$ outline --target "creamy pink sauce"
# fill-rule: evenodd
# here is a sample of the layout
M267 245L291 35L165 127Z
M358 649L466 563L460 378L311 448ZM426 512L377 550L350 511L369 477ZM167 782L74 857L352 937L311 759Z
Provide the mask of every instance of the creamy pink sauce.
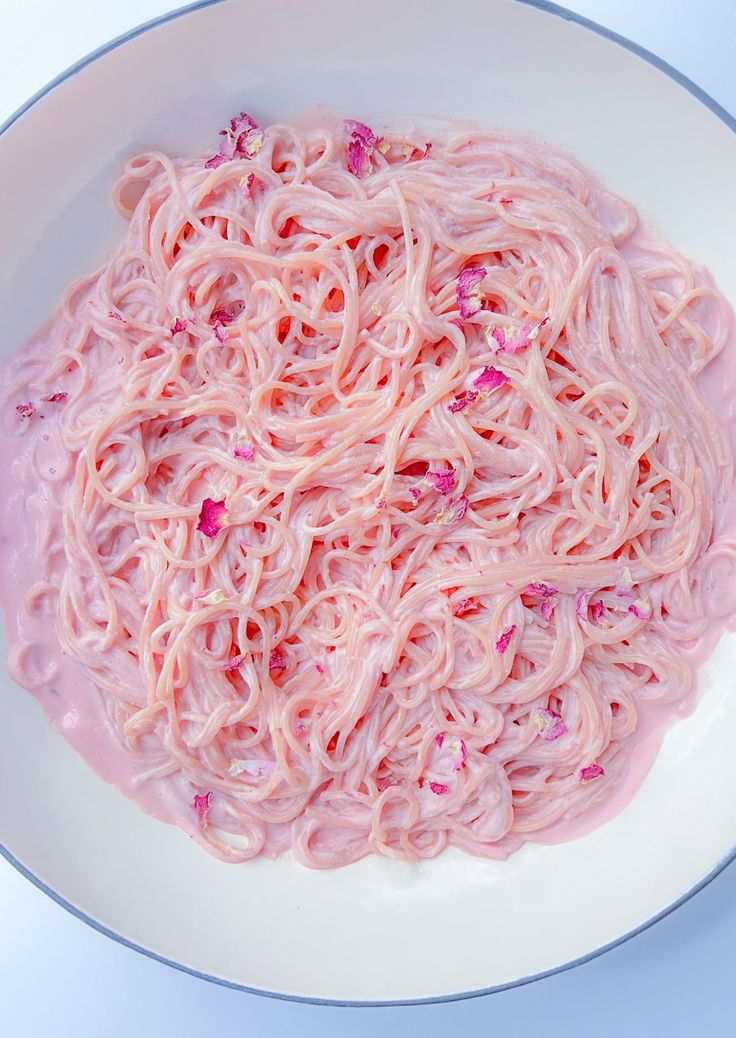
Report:
M202 160L172 162L153 153L131 161L117 194L122 204L149 188L132 217L129 235L108 266L70 291L64 309L6 365L3 373L0 466L7 499L0 513L0 538L4 563L0 570L0 595L10 640L9 673L36 696L50 721L101 776L157 818L180 826L212 851L229 860L241 860L257 853L278 854L290 848L308 865L338 865L375 851L405 858L433 856L450 842L472 853L501 858L528 839L546 843L574 838L613 816L631 800L653 762L668 726L692 710L698 697L695 676L736 608L735 554L736 514L729 450L736 449L735 383L733 372L736 343L733 316L705 271L691 266L636 225L634 210L602 189L592 177L562 155L529 142L473 130L464 144L461 132L436 140L427 155L419 137L407 149L400 140L386 154L360 137L344 140L342 130L330 125L294 131L280 126L267 129L263 146L250 155L236 151L205 168ZM290 459L301 448L280 416L293 414L306 423L320 410L301 415L298 397L266 412L251 404L256 368L239 368L247 344L273 367L261 377L261 389L287 381L291 364L309 370L311 341L285 339L282 353L292 352L293 360L269 357L268 337L257 330L277 326L281 316L304 318L304 302L319 310L315 298L325 299L317 280L334 277L327 265L310 273L308 257L300 261L307 271L295 285L284 254L308 248L310 221L322 225L320 233L338 239L354 220L356 234L386 243L395 278L368 284L362 299L347 300L333 332L317 334L317 359L322 339L336 343L333 361L345 371L358 351L376 350L374 366L388 376L392 370L405 380L412 364L384 358L393 350L410 350L410 332L398 332L385 315L406 311L433 347L431 365L465 374L463 379L449 378L444 391L426 405L427 415L408 444L414 448L391 458L395 475L385 486L373 478L386 462L392 418L380 419L378 404L368 404L356 433L346 434L345 406L335 394L318 407L336 415L321 448L326 451L344 435L344 451L364 467L364 482L333 460L302 486L313 510L325 499L324 489L345 484L354 490L345 535L358 537L364 528L379 529L372 555L382 564L394 533L381 540L382 523L398 531L397 544L406 546L403 558L427 558L429 568L418 567L414 587L430 579L436 582L435 597L416 605L418 619L446 635L450 623L457 657L448 667L448 677L437 686L400 671L392 624L398 626L409 607L391 598L396 565L370 591L375 603L360 624L376 624L376 636L352 654L338 641L334 655L325 655L311 632L301 637L298 626L281 641L262 642L264 660L283 643L289 663L284 677L263 662L248 674L248 695L257 686L266 706L252 713L252 723L268 714L269 697L279 715L267 736L241 756L265 761L275 772L234 774L221 764L235 754L214 739L211 757L206 738L185 762L172 757L160 713L147 722L144 711L161 709L150 680L161 668L145 670L138 655L138 631L126 631L110 646L104 646L105 600L92 571L84 573L89 541L101 546L100 524L108 524L124 553L128 512L120 512L120 527L115 527L117 505L101 504L99 492L84 488L84 457L99 426L136 396L130 388L137 370L146 400L154 393L155 378L144 373L140 342L162 343L161 353L182 348L170 326L180 317L190 324L186 334L193 356L207 354L204 384L229 387L236 371L239 402L250 415L247 443L258 442L257 478L236 468L227 478L225 496L235 528L215 534L222 546L218 557L253 584L252 562L242 562L238 539L256 540L256 554L266 542L258 539L257 522L275 514L266 505L241 521L235 503L242 488L246 504L257 492L253 487L284 484L291 474ZM655 648L665 646L669 623L678 624L678 659L668 656L669 683L657 702L622 690L635 706L635 728L620 738L607 740L594 726L586 736L586 710L603 711L598 691L589 702L580 683L567 697L563 663L558 668L558 679L519 703L509 701L509 689L529 687L528 665L512 663L524 639L529 639L523 657L546 659L552 631L562 649L572 636L597 639L595 619L577 620L573 603L579 590L613 587L625 565L612 559L604 574L600 562L583 563L566 585L545 551L545 502L540 503L539 526L521 529L523 566L488 530L498 520L482 494L483 471L474 437L489 417L520 457L535 460L533 450L511 442L515 422L524 424L525 433L543 435L535 424L547 401L544 381L536 382L549 350L583 370L585 356L574 341L587 327L573 316L576 299L563 306L567 257L546 288L514 280L515 260L496 260L514 247L528 264L550 255L543 232L529 235L514 223L515 218L552 226L559 220L570 220L569 240L580 245L584 256L570 270L583 266L588 251L606 249L621 284L637 269L660 298L660 315L675 307L683 293L678 277L691 277L697 299L685 311L685 322L675 318L665 334L669 354L699 387L711 411L720 419L727 433L704 410L701 424L712 437L713 467L706 480L704 508L712 509L712 531L703 530L701 547L693 549L691 570L698 575L694 617L669 589L667 615L636 625L627 613L629 599L617 602L611 591L602 593L615 624L622 610L628 639L649 638ZM275 258L285 292L300 299L286 307L276 287L269 288L269 304L260 305L253 278L266 279L262 266L248 281L248 291L206 278L222 261L223 241L211 241L212 226L203 231L194 262L183 245L184 272L179 274L171 242L184 242L196 209L223 221L234 267L244 261L237 251L245 246ZM332 732L349 724L344 716L330 727L329 712L347 709L364 684L370 693L359 738L365 742L365 763L334 771L316 764L311 741L325 754ZM180 608L192 617L217 581L218 560L177 571L163 612ZM209 705L198 712L205 722L219 709L236 710L240 701L220 673L238 647L237 640L218 643L215 625L228 607L212 602L212 631L205 650L219 659ZM212 545L196 529L200 506L213 478L208 468L185 501L171 503L171 512L186 513L190 540L182 558L195 563ZM470 686L465 700L489 711L482 725L496 732L489 753L477 725L438 720L437 702L452 703L462 687ZM471 626L487 615L496 626L485 653L493 674L475 683L478 651L472 630L451 617L465 597L475 598L480 606L466 617ZM513 811L502 768L524 767L548 774L556 791L528 793L524 808ZM430 470L455 473L455 486L465 486L471 516L477 514L482 522L463 527L468 519L419 473L400 474L420 461ZM398 736L392 729L394 713L383 712L378 730L369 736L372 703L394 687L399 702L427 684ZM468 191L475 207L480 203L475 186L484 176L496 192L487 229L481 218L470 230L462 226L462 209L454 207L454 194ZM659 385L670 363L660 338L638 328L643 344L629 363L651 366L652 385ZM631 428L644 427L657 407L675 417L676 409L649 390L633 370L631 388L641 407ZM488 366L507 375L507 382L466 408L452 410L463 392L473 392L474 380ZM561 584L552 618L544 618L539 602L525 593L528 584L546 578L546 570ZM549 743L535 730L534 710L549 709L555 717L558 704L568 732ZM205 414L196 418L230 458L241 433ZM580 294L589 293L588 311L601 310L609 288L603 272L581 282ZM479 285L481 297L495 299L494 310L463 293L459 276L467 269L486 271ZM288 703L297 695L306 699L314 686L308 734L294 726ZM171 271L166 307L147 299L145 281L161 279L155 263ZM276 811L289 794L299 803L305 786L311 790L306 806L294 808L291 818L266 820L257 810ZM298 181L329 191L335 200L332 208L298 197ZM504 486L508 500L525 493L521 463L512 461ZM313 513L296 507L285 523L284 538L311 526ZM608 377L603 359L582 372L581 383L593 387ZM212 341L216 308L232 307L237 317ZM142 275L130 258L145 240L155 257ZM357 555L341 564L360 590L367 578ZM565 740L575 740L575 761L547 763ZM301 227L285 245L277 227L298 211ZM296 582L283 590L306 603L319 585ZM517 350L500 348L489 332L500 328L507 342L523 342L526 327L535 333ZM408 223L415 229L410 268L398 242ZM272 556L286 569L298 565L283 539ZM319 788L330 777L343 800L321 802ZM530 419L514 398L501 405L502 394L523 396L527 391L535 412ZM204 826L193 807L194 795L212 797ZM178 714L197 712L194 679L181 694L188 704ZM580 769L604 762L604 776L580 783ZM471 545L479 561L464 572L459 552L463 544ZM347 375L339 390L352 398L375 387L375 383L348 386ZM707 619L690 638L683 637L701 605ZM427 733L408 753L405 742L417 724ZM657 610L658 584L637 579ZM429 564L436 556L455 577L440 579ZM547 198L544 191L561 187L576 203ZM196 657L189 661L205 688L210 678ZM32 399L36 409L29 419L16 414L16 407ZM427 296L421 298L416 270L426 266ZM588 225L576 206L580 198L598 222ZM242 591L256 610L267 610L252 589ZM444 243L443 234L465 243L457 255ZM313 672L318 661L328 686L323 695ZM611 296L613 316L627 318L624 304ZM148 592L131 578L133 595L144 604ZM499 652L497 639L514 624L508 647ZM620 297L625 303L642 285L634 279ZM422 254L423 244L435 237L435 255L431 260ZM321 366L310 377L329 381L331 369ZM134 742L122 731L126 723L139 725ZM346 256L336 245L329 260L338 266ZM382 441L380 460L373 453L371 432ZM101 449L97 460L113 465L115 455ZM384 611L392 618L385 632L376 618ZM47 403L42 398L60 392L68 394L65 400ZM713 543L723 548L719 558L705 558ZM162 436L179 434L165 429L149 441L153 450ZM277 299L282 307L273 318L264 316ZM147 364L151 369L160 364L157 346ZM298 179L282 184L291 167L298 169ZM187 591L193 572L205 582ZM186 298L189 283L197 285L197 299ZM280 442L264 439L261 433L275 430ZM385 760L376 762L376 745L385 747ZM167 517L153 517L161 535ZM107 316L112 312L125 315L125 325ZM617 406L615 393L603 404L611 410ZM601 753L590 754L587 746L601 742ZM124 612L128 608L122 590L117 603ZM254 129L247 128L243 147L247 149ZM427 346L415 359L427 365ZM685 398L693 405L692 386L684 388ZM564 419L566 407L549 397ZM406 802L392 806L391 796L404 797ZM601 436L609 432L605 419L600 419ZM522 509L528 518L537 506L530 504ZM585 495L587 483L581 474L578 486ZM278 511L274 519L277 528L286 513ZM270 619L270 635L278 629L277 619ZM136 425L125 426L134 443ZM422 652L417 648L417 674L421 669ZM246 181L253 171L258 179L254 186ZM494 566L504 579L488 576ZM369 424L372 410L376 412L376 428ZM289 786L289 768L298 776ZM197 307L206 314L198 325ZM288 719L290 739L282 736ZM448 661L440 651L437 666ZM265 571L271 557L264 549ZM395 671L383 661L394 658ZM334 287L345 286L335 274ZM91 501L89 513L79 502ZM589 317L587 330L598 328ZM188 385L196 377L187 369ZM433 229L428 215L439 221Z

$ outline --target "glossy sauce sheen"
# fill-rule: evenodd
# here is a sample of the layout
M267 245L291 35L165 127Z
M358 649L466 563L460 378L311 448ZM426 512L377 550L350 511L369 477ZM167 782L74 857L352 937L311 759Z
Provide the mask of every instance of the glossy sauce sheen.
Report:
M306 865L330 868L377 852L409 860L437 855L447 844L487 857L504 857L527 840L565 840L598 824L628 803L650 767L667 726L695 704L694 676L734 609L732 312L706 272L642 232L634 208L612 195L573 160L535 141L458 128L431 140L382 130L382 140L326 116L322 125L267 127L261 145L213 163L148 153L130 160L115 194L131 225L107 265L71 288L55 318L3 369L1 583L13 678L36 695L51 721L98 772L156 817L177 824L226 861L291 850ZM203 533L206 501L226 506L227 524ZM260 133L243 122L246 144Z

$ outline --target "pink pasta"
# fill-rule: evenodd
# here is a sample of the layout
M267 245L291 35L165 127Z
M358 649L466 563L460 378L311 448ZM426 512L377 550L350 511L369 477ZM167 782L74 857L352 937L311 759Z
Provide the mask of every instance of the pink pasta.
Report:
M130 160L115 192L129 229L103 268L70 288L54 320L5 368L3 444L27 509L9 492L0 522L6 546L3 598L11 623L11 673L43 698L51 688L71 710L82 686L64 678L72 665L90 686L99 723L85 753L146 807L165 791L168 814L209 850L230 862L290 851L307 866L332 868L374 853L408 860L433 857L447 847L498 859L612 798L634 760L641 715L665 724L691 688L693 673L683 648L709 630L708 578L713 559L735 558L724 505L733 492L732 456L725 428L704 401L695 379L726 342L731 312L704 272L639 232L634 208L605 191L575 161L536 142L480 130L409 136L361 123L262 127L243 112L224 130L215 153L184 160L149 151ZM35 662L41 644L51 664L42 674ZM104 768L106 744L123 764Z

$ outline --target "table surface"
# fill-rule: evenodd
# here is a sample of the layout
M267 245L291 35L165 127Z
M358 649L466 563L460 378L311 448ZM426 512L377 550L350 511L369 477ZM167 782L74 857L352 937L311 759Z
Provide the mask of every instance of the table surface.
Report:
M729 869L691 901L650 930L588 964L522 988L462 1002L426 1006L373 1009L344 1009L291 1003L249 995L202 981L153 961L102 936L60 908L0 859L0 1034L6 1038L139 1038L200 1035L351 1036L381 1034L386 1038L412 1031L426 1038L455 1033L500 1035L517 1038L539 1033L548 1038L613 1038L658 1035L679 1038L732 1033L732 962L736 946L736 866ZM0 122L50 79L82 55L133 26L181 5L165 0L0 0ZM731 112L736 113L736 77L733 41L736 37L736 3L725 0L568 0L567 7L624 35L658 54L695 81Z

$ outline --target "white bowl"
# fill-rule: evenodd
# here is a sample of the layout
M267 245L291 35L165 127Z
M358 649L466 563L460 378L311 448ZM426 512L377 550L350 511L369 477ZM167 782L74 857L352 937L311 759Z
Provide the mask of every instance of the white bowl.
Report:
M733 206L736 124L713 102L652 56L549 5L502 0L396 2L234 0L197 5L130 34L77 65L9 121L0 135L0 305L4 329L0 351L13 352L50 313L64 285L100 260L121 230L110 201L110 186L127 154L151 144L182 154L200 152L229 115L245 107L263 122L287 120L317 102L369 120L399 113L448 114L534 133L569 148L653 219L679 249L709 265L722 289L736 299L736 211ZM49 725L33 697L3 678L0 734L0 850L39 886L94 926L163 960L224 983L291 997L359 1003L449 998L506 987L580 961L631 935L692 894L732 858L736 844L735 635L724 636L702 677L703 696L693 715L674 726L640 792L621 814L583 838L557 846L527 845L504 864L449 853L417 867L373 858L341 870L315 873L286 860L231 866L209 857L179 830L154 821L97 776Z

